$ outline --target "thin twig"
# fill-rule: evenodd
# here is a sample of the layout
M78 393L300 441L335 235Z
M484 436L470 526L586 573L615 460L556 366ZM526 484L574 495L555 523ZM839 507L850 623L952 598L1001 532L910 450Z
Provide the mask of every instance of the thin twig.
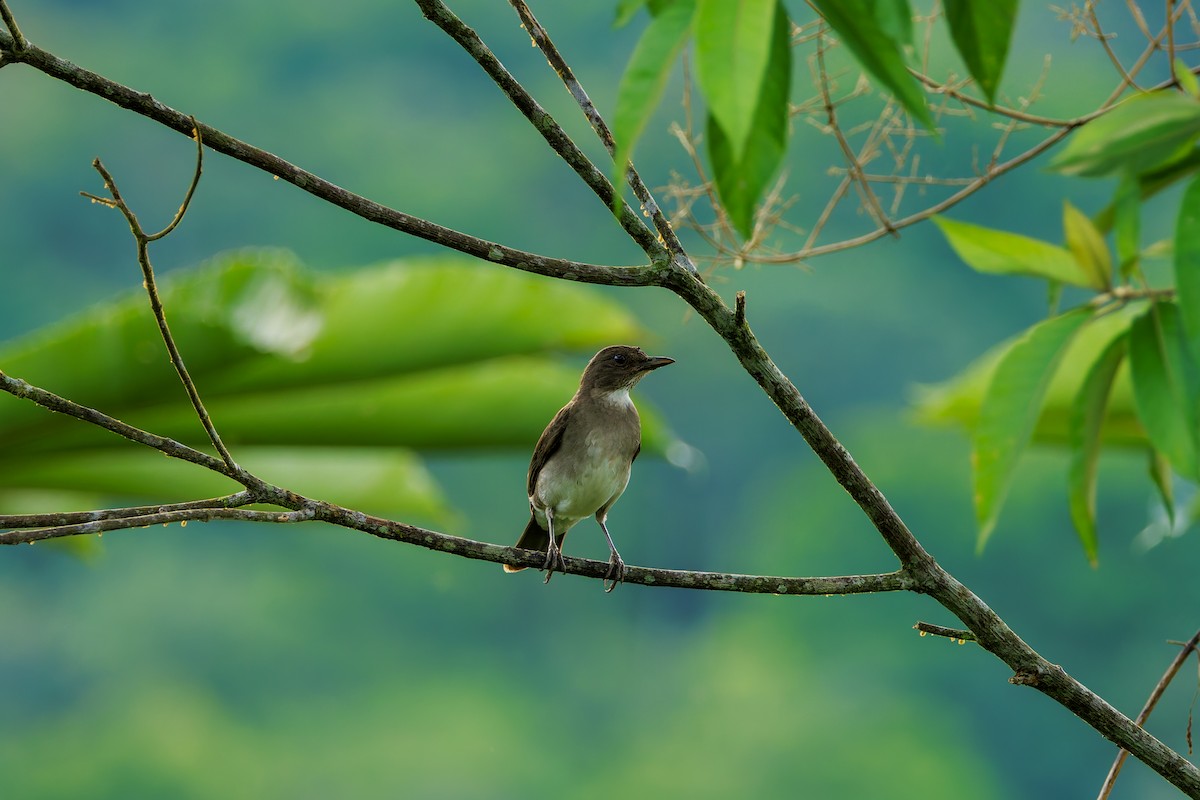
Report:
M1196 651L1200 641L1200 629L1181 648L1155 686L1135 721L1138 726L1143 726L1167 688L1191 653ZM1109 796L1129 752L1121 748L1114 760L1098 794L1098 800L1105 800Z
M287 511L261 511L222 507L201 507L175 510L121 518L110 518L52 527L9 531L0 533L0 545L30 544L34 542L80 535L101 534L113 531L147 527L158 524L166 525L175 522L233 520L249 522L288 523L308 521L313 517L311 509Z
M585 90L543 27L523 0L509 0L521 19L524 27L578 104L596 134L610 155L615 155L616 147L611 131ZM688 258L674 230L631 162L625 165L627 182L642 205L644 212L650 216L661 240L673 256L683 255L685 267L698 274L694 265Z
M890 219L880 204L869 182L865 180L860 162L845 137L838 123L834 106L830 94L824 56L825 39L822 35L817 38L816 53L819 75L818 86L823 100L829 128L833 133L848 165L848 173L860 190L863 197L864 203L881 228L895 235L896 231Z
M181 353L170 331L157 286L148 251L149 243L164 237L173 231L183 218L202 174L203 144L199 130L195 127L197 150L196 167L184 200L172 221L157 234L147 234L130 207L121 195L114 179L98 158L93 161L93 166L101 176L115 206L125 216L136 243L137 259L143 274L143 281L161 336L168 351L170 359L186 391L199 420L214 447L235 476L244 472L236 463L221 438L184 363Z
M942 637L958 641L960 644L969 641L973 642L977 640L975 634L967 630L952 628L925 622L918 622L914 627L922 636L931 635Z
M508 71L481 38L440 0L415 0L424 16L448 34L480 66L553 149L577 174L611 211L615 206L616 196L614 188L603 171L599 170L571 139L554 119ZM652 260L668 257L666 249L632 209L626 204L622 204L617 216L619 224Z
M1135 80L1125 69L1119 58L1109 43L1110 35L1105 33L1101 27L1093 2L1085 4L1086 14L1094 29L1094 36L1100 43L1107 56L1122 79L1123 87L1127 86L1139 91L1142 91Z
M193 509L236 508L257 502L256 496L247 490L215 498L171 504L107 509L79 512L63 512L17 515L0 515L0 530L6 530L22 528L47 528L112 519L124 519L152 514Z

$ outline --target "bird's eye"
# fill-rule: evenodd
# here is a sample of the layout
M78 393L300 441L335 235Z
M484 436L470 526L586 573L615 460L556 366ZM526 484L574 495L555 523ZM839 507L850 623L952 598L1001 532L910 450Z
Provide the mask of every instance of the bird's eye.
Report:
M620 364L624 364L627 360L625 354L618 353L613 356L613 362Z

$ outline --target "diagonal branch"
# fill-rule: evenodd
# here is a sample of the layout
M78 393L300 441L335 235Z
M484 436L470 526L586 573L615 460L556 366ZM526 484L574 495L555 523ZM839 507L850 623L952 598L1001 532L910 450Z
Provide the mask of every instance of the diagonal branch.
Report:
M1197 631L1181 648L1155 686L1135 721L1138 726L1143 726L1161 698L1166 689L1191 654L1196 651L1200 642L1200 631ZM1104 800L1109 796L1126 759L1129 754L1127 750L1121 749L1114 760L1098 794L1098 800Z
M235 480L239 480L238 476L224 461L194 449L174 440L144 431L93 409L79 404L32 385L20 379L11 377L0 371L0 390L30 401L51 411L62 413L108 430L131 441L160 451L169 456L205 467Z
M23 35L12 13L7 4L4 0L0 0L0 18L8 29L14 42L13 50L20 51L24 51L29 44Z
M508 71L476 33L439 0L416 0L424 16L435 24L457 42L480 66L543 137L551 147L579 176L590 189L611 209L617 199L614 188L603 171L598 169L558 124ZM652 260L664 259L667 254L663 246L627 204L622 203L617 219L624 230Z
M595 132L610 155L615 155L616 147L612 132L587 93L543 27L523 0L510 0L525 28L578 104ZM673 256L682 256L685 266L695 273L696 268L684 251L676 233L631 162L626 164L626 180L645 211L651 218L662 242Z
M0 56L32 67L47 75L150 119L191 138L199 130L207 147L275 176L317 197L367 220L477 258L528 272L580 282L622 286L647 286L655 283L666 259L665 251L653 266L604 266L544 256L509 247L460 232L388 207L342 188L273 154L242 141L163 104L147 93L139 92L60 58L30 43L18 50L11 34L0 31Z

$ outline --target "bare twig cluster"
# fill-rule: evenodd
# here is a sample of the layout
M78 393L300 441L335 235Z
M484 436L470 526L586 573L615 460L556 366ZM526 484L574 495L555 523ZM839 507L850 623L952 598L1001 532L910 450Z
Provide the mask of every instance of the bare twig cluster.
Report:
M645 585L778 594L838 594L908 590L928 595L957 618L965 629L925 627L930 632L973 640L1013 669L1012 682L1037 688L1191 796L1200 798L1200 770L1027 645L990 607L938 564L756 339L747 319L745 294L739 292L733 309L698 276L690 258L630 165L628 182L655 227L652 231L631 208L614 203L614 187L553 119L501 65L479 37L439 0L416 0L424 15L454 39L527 117L551 148L568 163L614 215L619 226L645 252L647 264L630 267L583 264L519 251L446 228L365 199L168 107L153 98L83 69L25 41L2 0L0 10L9 32L0 32L0 65L20 63L102 97L195 139L200 152L206 146L263 170L325 200L371 220L485 260L561 279L616 285L658 286L679 296L724 340L737 360L787 418L876 528L900 564L892 573L821 578L736 575L629 567L624 580ZM97 163L111 198L94 198L120 209L129 224L160 333L218 458L132 426L0 372L0 390L229 477L243 488L222 497L166 505L0 518L0 543L13 544L162 523L227 519L283 523L319 521L470 558L540 568L543 554L460 538L377 517L310 498L269 483L239 467L221 441L175 345L155 289L147 245L171 232L186 213L186 200L170 226L156 234L147 234L120 196L113 178ZM841 94L823 62L832 43L826 30L818 26L797 30L797 39L815 45L819 100L799 113L820 116L848 159L837 204L853 190L869 208L875 230L854 240L777 254L774 260L794 260L871 241L945 208L1045 149L1085 118L1048 126L1055 131L1032 149L1002 162L997 149L982 173L929 209L902 218L877 195L884 178L867 169L879 153L888 153L907 178L891 177L895 186L919 183L909 145L918 136L890 104L881 120L861 128L843 124L841 107L854 92ZM612 148L611 135L580 84L523 1L511 0L527 29L606 145ZM566 557L565 571L602 580L608 563ZM961 98L961 84L931 84L946 103L974 106ZM752 256L728 248L721 232L709 236L718 252L741 258ZM769 224L783 224L781 193L770 204ZM1014 126L1036 124L1023 106L1008 116ZM202 174L199 156L189 198ZM681 137L694 155L694 138Z
M926 87L929 108L943 139L990 132L990 141L973 141L975 156L968 172L944 163L944 147L907 115L891 98L874 91L868 78L857 69L832 58L842 50L833 32L820 20L793 26L792 46L805 57L813 89L812 96L793 105L793 137L813 130L835 141L843 164L829 168L828 176L835 179L820 213L812 223L794 219L797 197L783 175L758 209L752 236L743 241L728 222L699 155L702 140L692 119L687 86L684 100L685 122L670 129L693 165L693 177L676 174L664 191L672 206L671 222L694 232L714 251L714 265L798 264L822 255L852 249L890 235L951 208L1006 173L1036 158L1079 126L1105 112L1128 91L1160 88L1177 83L1175 54L1200 47L1200 22L1190 0L1171 4L1170 21L1152 31L1136 3L1128 3L1126 11L1145 40L1143 50L1127 65L1115 53L1092 0L1055 12L1071 25L1072 36L1095 39L1104 48L1118 76L1115 86L1091 111L1067 119L1038 115L1030 110L1040 99L1051 66L1048 57L1038 78L1020 96L990 104L973 92L973 80L950 73L938 79L930 73L934 23L941 14L937 7L917 20L923 30L918 57L922 67L910 71ZM1138 82L1157 54L1169 63L1172 79L1153 86ZM849 227L869 223L865 232L831 242L825 235L835 217ZM1181 22L1186 20L1194 38L1184 43L1175 38ZM805 193L813 194L813 173L804 173ZM971 121L969 128L954 124L955 117ZM785 244L799 239L803 242L797 249Z

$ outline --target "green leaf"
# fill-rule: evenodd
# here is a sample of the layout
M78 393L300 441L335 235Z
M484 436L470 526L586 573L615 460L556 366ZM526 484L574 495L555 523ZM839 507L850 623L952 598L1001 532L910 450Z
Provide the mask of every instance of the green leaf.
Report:
M1174 273L1177 301L1190 351L1194 354L1200 353L1200 178L1190 182L1183 195L1178 215L1174 243Z
M874 14L880 28L889 39L901 45L913 45L913 16L907 0L883 0L875 3Z
M1200 101L1170 89L1133 96L1103 115L1081 127L1050 163L1050 168L1065 174L1092 177L1106 175L1122 171L1139 175L1162 169L1190 155L1200 131Z
M982 405L979 421L974 434L972 453L976 515L979 528L978 546L981 550L992 533L1009 487L1017 461L1028 443L1041 410L1043 398L1066 347L1079 327L1091 317L1091 309L1079 309L1044 321L1024 332L998 363Z
M1148 471L1152 481L1158 492L1170 525L1174 528L1176 521L1176 509L1172 481L1172 473L1170 463L1164 455L1153 448L1148 449Z
M1136 176L1137 195L1144 201L1196 172L1200 167L1200 149L1194 148L1182 158L1154 171ZM1094 221L1099 230L1106 233L1114 227L1117 197L1095 217Z
M394 447L438 451L531 446L554 413L571 397L579 383L579 368L555 363L540 356L511 356L359 382L340 382L294 387L262 385L257 391L215 397L205 403L231 445ZM197 438L188 432L196 427L188 408L179 404L142 412L138 417L145 427L173 438ZM661 451L666 442L661 430L647 422L645 434L647 452ZM488 413L489 409L504 409L502 414Z
M1033 437L1035 444L1063 446L1070 442L1070 418L1090 368L1114 339L1126 335L1133 320L1144 308L1132 304L1096 317L1074 334L1047 391ZM999 344L977 359L958 375L938 385L918 387L914 401L914 409L918 421L926 425L959 426L972 433L978 427L981 407L998 365L1019 340L1014 339ZM1127 359L1116 376L1108 401L1102 436L1107 446L1146 447L1149 441L1136 414Z
M944 0L945 14L955 46L971 74L990 104L994 103L996 90L1003 72L1018 8L1018 0Z
M1077 286L1092 287L1094 278L1085 271L1069 250L1038 239L935 216L934 221L958 256L971 267L979 272L999 274L1018 274L1060 281Z
M1177 57L1174 62L1175 75L1181 89L1193 98L1200 98L1200 84L1189 66Z
M615 12L615 16L613 24L613 28L621 28L628 24L633 18L646 4L646 0L619 0Z
M934 129L934 122L926 104L924 93L907 69L902 51L903 37L894 26L895 9L890 9L882 19L877 15L878 3L871 0L813 0L817 10L839 35L861 65L884 86L914 118L930 129ZM903 0L888 0L889 7L893 3L900 4Z
M1139 263L1140 251L1140 227L1141 201L1138 181L1127 174L1121 181L1115 193L1112 205L1114 239L1121 278L1127 279L1132 275Z
M776 14L767 71L749 133L749 139L741 157L737 156L732 143L711 114L707 116L706 133L709 155L720 201L732 224L745 239L752 235L755 207L777 172L786 152L791 68L790 25L785 13L781 10Z
M763 94L777 13L786 13L777 0L698 0L695 17L695 57L698 82L703 91L709 112L725 134L735 159L742 160L756 110Z
M1128 346L1127 337L1122 336L1114 339L1089 369L1071 413L1070 433L1071 462L1068 474L1068 498L1071 517L1089 562L1095 567L1098 559L1098 541L1095 518L1095 505L1097 469L1101 443L1101 432L1111 388L1118 370L1127 353Z
M1084 274L1089 277L1089 287L1103 292L1111 287L1112 265L1110 253L1102 235L1089 218L1069 202L1064 201L1064 214L1063 223L1066 242L1069 249Z
M1198 456L1200 449L1200 371L1188 349L1178 308L1173 303L1155 303L1135 320L1131 329L1130 358L1134 392L1139 417L1154 447L1168 458L1174 470L1190 481L1200 479Z
M624 186L626 166L632 157L635 146L658 103L675 62L687 40L695 9L695 0L677 0L655 16L639 40L619 84L613 127L615 143L613 180L618 201Z

